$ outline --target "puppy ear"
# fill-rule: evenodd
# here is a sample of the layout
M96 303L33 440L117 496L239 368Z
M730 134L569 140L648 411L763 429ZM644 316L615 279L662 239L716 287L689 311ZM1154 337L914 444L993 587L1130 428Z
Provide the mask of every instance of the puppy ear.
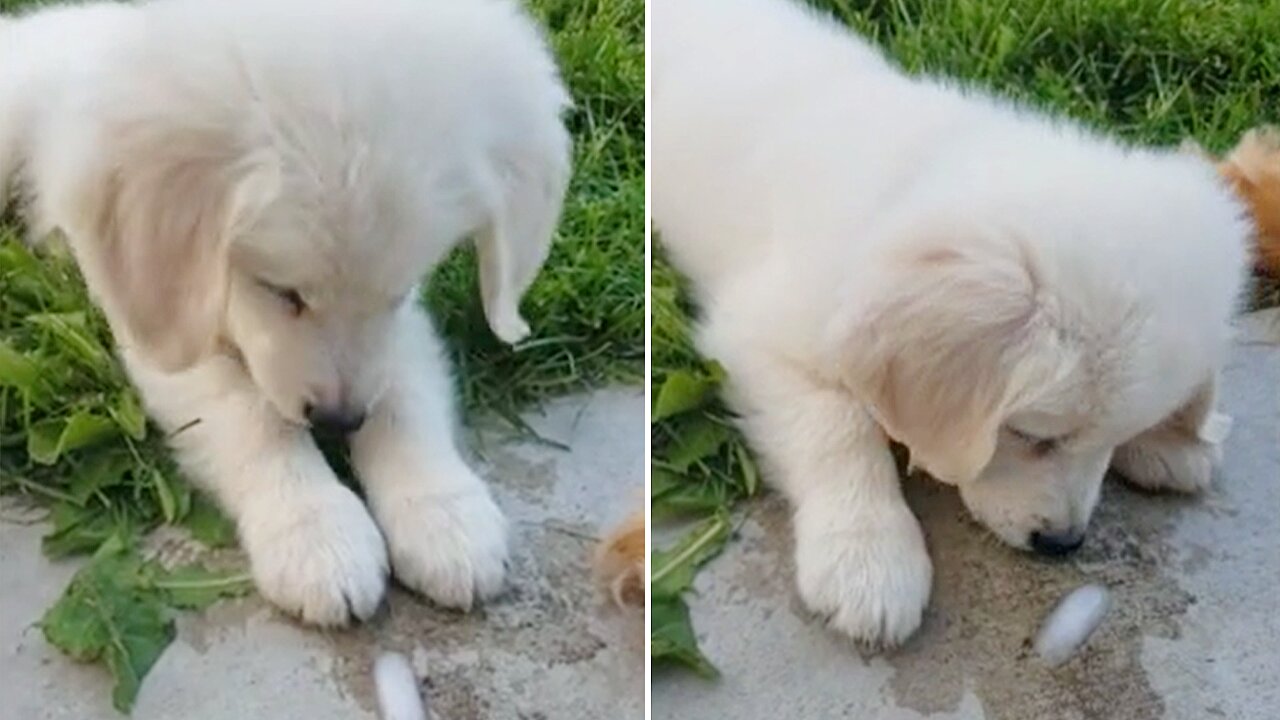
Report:
M543 153L531 154L510 164L498 182L500 192L487 224L477 234L475 240L477 251L482 302L489 325L496 336L507 344L514 344L528 335L530 329L518 311L521 298L531 284L549 251L569 177L569 140L564 128L558 125L544 144Z
M949 241L914 243L877 265L877 285L849 320L840 322L845 376L889 435L910 447L913 462L945 482L960 483L976 478L994 455L1000 425L1020 391L1044 377L1038 359L1048 327L1037 300L1039 281L1026 248L1012 238L974 244Z
M108 133L112 156L87 208L95 240L86 248L98 292L116 327L119 342L130 344L164 369L174 372L188 367L209 353L217 341L226 300L228 280L228 236L273 194L279 178L274 165L249 159L225 129L185 128L167 118L121 122Z

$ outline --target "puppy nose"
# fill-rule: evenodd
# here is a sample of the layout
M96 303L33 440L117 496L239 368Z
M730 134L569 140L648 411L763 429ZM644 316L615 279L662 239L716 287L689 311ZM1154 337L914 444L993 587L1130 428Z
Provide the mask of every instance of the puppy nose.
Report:
M1036 553L1046 556L1058 557L1070 554L1077 550L1084 543L1084 532L1071 530L1062 533L1034 532L1030 535L1030 543L1032 548Z
M313 429L321 434L337 436L348 435L358 430L362 425L365 419L365 413L313 405L309 403L303 408L306 418Z

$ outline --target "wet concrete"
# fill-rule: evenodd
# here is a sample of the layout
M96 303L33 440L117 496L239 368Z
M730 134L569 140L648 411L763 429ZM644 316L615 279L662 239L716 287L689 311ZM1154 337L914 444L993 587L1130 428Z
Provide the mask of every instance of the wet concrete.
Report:
M1086 545L1068 562L1049 562L1006 548L968 518L955 491L919 477L907 480L908 501L922 521L936 570L933 597L921 630L904 647L887 654L867 653L829 632L802 607L794 591L789 512L776 495L749 508L735 542L699 576L690 604L702 647L723 674L711 683L679 672L656 672L653 693L653 719L716 718L989 718L993 720L1275 718L1280 701L1280 461L1280 310L1247 317L1223 380L1222 403L1236 421L1215 486L1203 497L1143 494L1109 478ZM1087 582L1101 582L1112 590L1113 609L1082 652L1060 668L1048 669L1032 653L1031 638L1061 595Z
M325 632L301 627L255 598L222 603L204 612L181 615L178 636L145 681L132 717L139 719L264 719L352 720L377 717L370 669L377 654L392 649L408 655L440 720L502 720L642 718L644 693L644 618L612 609L591 581L590 564L595 539L609 526L627 516L643 498L644 400L640 389L620 389L560 400L524 418L546 442L532 441L499 429L481 431L473 437L478 463L513 524L513 560L506 594L472 615L440 610L401 590L393 591L385 608L369 624L352 630ZM110 708L110 680L102 668L77 665L49 647L33 624L62 591L76 566L49 562L39 552L40 524L0 523L0 718L90 720L121 717ZM167 533L152 543L167 556L190 557L191 545Z

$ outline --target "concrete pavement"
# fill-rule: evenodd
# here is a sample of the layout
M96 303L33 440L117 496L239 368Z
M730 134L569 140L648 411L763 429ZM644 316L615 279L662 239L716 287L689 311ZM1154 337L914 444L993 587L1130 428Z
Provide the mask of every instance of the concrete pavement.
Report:
M1246 317L1223 380L1222 406L1236 420L1214 488L1201 498L1146 495L1109 480L1085 546L1069 563L1045 562L1000 545L967 518L955 491L925 480L908 480L908 499L924 525L935 566L935 587L923 628L905 647L886 655L867 654L828 632L801 607L794 590L789 516L776 495L750 508L736 540L699 575L689 603L702 647L723 674L711 683L681 672L654 673L653 720L796 720L851 719L1132 720L1274 720L1280 706L1280 309ZM1044 616L1064 593L1086 582L1102 582L1112 589L1113 609L1081 654L1054 671L1040 665L1029 645Z
M299 626L255 598L224 602L205 612L180 615L177 637L145 681L132 716L137 720L355 720L376 717L370 666L379 652L397 649L410 657L440 720L643 719L644 633L642 617L613 611L593 586L588 572L594 538L643 499L644 398L641 389L614 389L558 400L525 418L538 434L569 449L511 438L511 432L493 430L477 433L475 444L480 466L513 523L514 551L510 588L502 599L471 615L438 610L402 591L393 591L387 607L368 625L348 631L323 632ZM39 553L43 525L18 523L8 511L0 525L0 714L6 720L91 720L120 718L110 705L110 679L103 667L78 665L47 645L35 623L63 590L77 566L73 563L51 563Z

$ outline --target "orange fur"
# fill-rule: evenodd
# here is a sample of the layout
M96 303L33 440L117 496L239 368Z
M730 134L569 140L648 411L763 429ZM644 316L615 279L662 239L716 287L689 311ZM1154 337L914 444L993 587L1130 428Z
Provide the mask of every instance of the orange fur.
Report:
M644 609L645 605L645 567L646 547L645 514L641 511L634 514L610 533L601 543L597 550L595 564L596 578L618 606Z
M1255 265L1260 271L1280 278L1280 129L1273 127L1262 127L1247 132L1236 147L1223 159L1217 163L1217 169L1249 207L1256 226L1256 244Z

